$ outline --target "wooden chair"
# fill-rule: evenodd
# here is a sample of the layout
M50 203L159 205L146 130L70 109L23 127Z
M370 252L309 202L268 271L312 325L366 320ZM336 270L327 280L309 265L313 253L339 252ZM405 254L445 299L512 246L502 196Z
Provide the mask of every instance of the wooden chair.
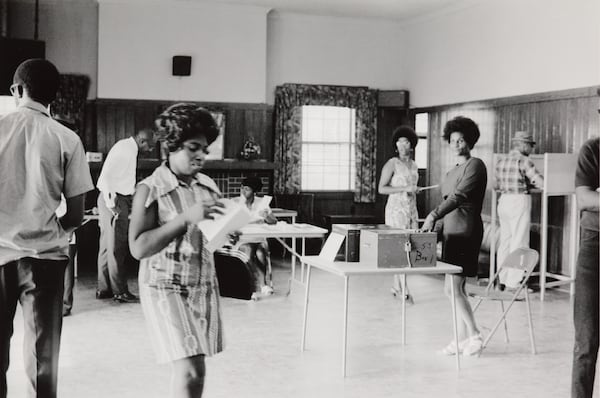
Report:
M473 310L474 313L483 301L496 301L500 302L502 313L483 343L482 350L484 349L499 327L501 323L504 323L505 335L505 341L508 342L508 331L506 317L513 304L517 301L525 301L528 320L531 349L532 354L536 354L536 348L527 286L529 278L538 262L539 256L537 251L529 248L521 247L510 253L491 279L485 288L474 286L469 286L469 295L477 300ZM502 269L514 269L523 271L524 275L518 286L514 289L499 290L496 281ZM504 301L509 302L505 309Z

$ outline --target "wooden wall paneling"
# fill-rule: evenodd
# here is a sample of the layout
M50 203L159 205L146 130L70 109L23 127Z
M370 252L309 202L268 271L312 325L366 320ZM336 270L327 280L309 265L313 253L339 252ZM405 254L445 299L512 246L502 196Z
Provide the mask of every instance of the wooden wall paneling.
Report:
M130 106L127 105L123 106L116 106L115 131L115 142L123 139L130 135L130 131L127 130L126 126L128 117L126 115L126 110Z
M510 148L510 139L516 130L524 130L532 133L537 143L534 153L542 154L546 152L565 153L577 152L585 140L599 135L600 121L597 111L600 102L596 93L597 87L585 88L482 101L470 104L455 104L415 110L415 112L428 112L430 116L430 157L429 180L431 184L439 183L449 166L447 146L441 137L443 125L449 119L459 114L472 118L482 127L482 139L474 153L483 159L489 169L491 165L491 152L506 153ZM568 221L568 199L563 197L552 197L549 203L549 238L548 269L554 272L566 273L568 269L568 240L571 226ZM539 195L532 195L532 229L539 231L541 199ZM428 197L428 206L430 210L439 203L440 198L431 192ZM491 205L488 195L484 204L483 214L489 216ZM493 137L494 143L485 144L488 134L483 131L489 128L495 129L488 137ZM488 181L489 190L493 181Z
M246 124L245 123L245 115L243 110L235 109L230 109L226 114L226 134L224 144L225 145L224 152L224 158L234 159L239 157L239 154L242 149L245 139Z
M84 131L79 133L86 151L96 151L97 147L96 124L96 106L95 101L87 101L85 107Z
M97 144L95 150L99 152L105 153L105 148L107 139L106 130L106 107L101 105L102 104L97 104L96 109L96 128L95 132Z

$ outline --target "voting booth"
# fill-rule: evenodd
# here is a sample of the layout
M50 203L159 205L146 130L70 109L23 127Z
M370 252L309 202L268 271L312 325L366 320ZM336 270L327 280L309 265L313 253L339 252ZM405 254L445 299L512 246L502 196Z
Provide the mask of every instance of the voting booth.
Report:
M544 300L546 288L569 285L571 295L574 294L574 286L575 268L579 234L579 215L575 195L575 172L578 158L577 154L546 153L542 155L530 155L530 159L534 162L535 166L544 176L543 190L532 190L531 195L541 194L540 237L540 261L539 268L540 300ZM569 197L570 208L569 213L570 232L568 249L569 269L569 275L565 275L548 272L547 266L548 262L548 206L549 198L558 196ZM494 236L499 232L497 228L497 203L498 193L492 188L492 225ZM495 245L496 239L492 239L490 250L490 276L496 272L496 261L495 257L496 249ZM508 154L494 154L492 172L494 174L495 166L499 160ZM551 277L554 281L547 281ZM494 177L492 173L492 185Z

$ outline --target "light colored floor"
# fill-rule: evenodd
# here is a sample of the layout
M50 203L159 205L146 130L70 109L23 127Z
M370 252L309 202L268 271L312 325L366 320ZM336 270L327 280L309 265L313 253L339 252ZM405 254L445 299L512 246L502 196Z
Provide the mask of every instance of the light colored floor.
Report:
M412 277L407 280L416 303L408 308L407 346L400 346L400 301L390 294L391 277L361 277L350 281L348 352L348 378L341 378L342 314L342 279L315 270L307 340L307 351L300 353L303 292L298 286L288 298L284 294L289 271L279 265L274 268L276 295L254 302L226 299L222 301L227 346L224 352L207 360L207 380L204 397L304 398L309 397L453 397L468 398L524 396L522 397L569 397L573 333L569 296L552 290L543 304L534 294L533 309L539 355L530 355L524 307L517 303L509 319L510 343L505 344L502 333L497 333L482 357L463 359L460 374L456 371L454 358L437 355L436 351L449 342L452 334L450 305L442 292L442 280L438 277ZM94 300L95 281L89 277L77 280L73 314L64 321L59 378L59 396L63 398L97 397L136 398L168 397L170 367L155 363L139 304L115 304L111 300ZM25 397L22 352L22 316L17 314L11 352L11 366L8 374L9 398ZM488 331L499 309L489 304L476 313L484 334Z

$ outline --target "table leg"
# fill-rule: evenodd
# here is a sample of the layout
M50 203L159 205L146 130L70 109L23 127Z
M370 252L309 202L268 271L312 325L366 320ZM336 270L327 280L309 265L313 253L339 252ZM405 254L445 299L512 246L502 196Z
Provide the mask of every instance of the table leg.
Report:
M292 243L291 264L291 269L292 267L291 278L290 280L288 294L291 293L292 285L292 283L295 279L296 255L295 257L296 249L296 238L292 238Z
M301 282L305 281L304 280L305 263L303 262L301 262ZM305 256L305 238L302 238L301 243L302 241L302 256Z
M303 329L301 343L301 351L305 351L305 344L307 324L307 318L309 299L309 292L311 272L311 266L307 264L307 275L305 291L304 307L303 322Z
M406 346L406 288L406 275L400 275L401 305L401 344Z
M455 347L458 347L458 337L457 320L456 301L454 285L454 275L450 274L451 301L453 321L454 336L455 342ZM456 360L457 371L461 370L460 369L460 353L455 354Z
M348 312L348 300L349 280L349 276L344 276L344 303L343 326L343 337L342 360L342 374L344 378L346 375L346 363L347 341L347 334Z

